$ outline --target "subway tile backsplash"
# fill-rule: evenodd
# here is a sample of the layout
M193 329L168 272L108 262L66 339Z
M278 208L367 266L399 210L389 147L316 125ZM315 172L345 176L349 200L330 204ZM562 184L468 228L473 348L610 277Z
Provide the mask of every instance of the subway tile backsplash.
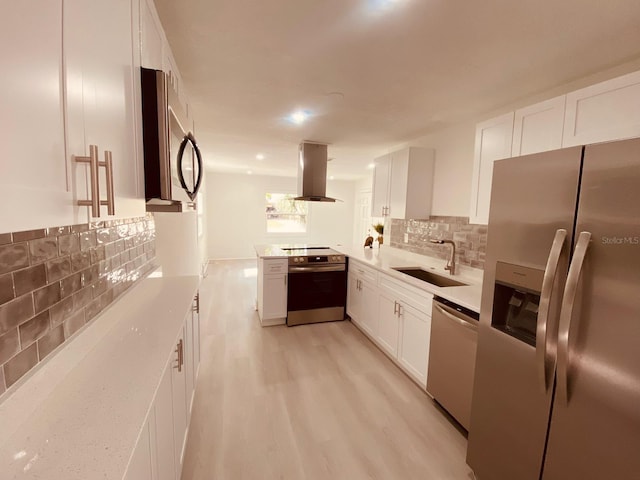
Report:
M8 388L98 314L133 284L155 267L155 228L153 216L144 217L0 234L0 395Z
M453 240L456 245L456 260L458 264L480 269L484 268L488 230L486 225L469 224L469 217L432 216L425 220L413 220L391 219L391 226L390 245L393 247L432 257L446 259L449 255L451 246L430 243L429 238ZM406 233L408 237L408 242L403 241Z

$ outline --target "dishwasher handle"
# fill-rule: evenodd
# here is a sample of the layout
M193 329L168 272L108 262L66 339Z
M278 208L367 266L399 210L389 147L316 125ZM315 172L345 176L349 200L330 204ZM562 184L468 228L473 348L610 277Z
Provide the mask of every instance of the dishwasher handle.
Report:
M470 330L477 331L479 326L475 323L471 323L463 318L448 311L447 307L442 306L436 302L433 305L440 313L450 320L456 323L465 328L472 329Z

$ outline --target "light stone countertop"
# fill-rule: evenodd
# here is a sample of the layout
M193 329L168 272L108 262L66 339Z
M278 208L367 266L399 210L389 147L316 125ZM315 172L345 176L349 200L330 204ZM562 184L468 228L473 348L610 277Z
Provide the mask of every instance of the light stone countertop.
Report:
M132 288L79 333L59 352L32 372L18 387L7 392L0 404L0 475L1 479L58 479L71 480L106 479L121 480L150 408L158 386L200 282L199 276L169 277L154 277L162 274L155 272Z
M379 248L365 248L361 246L354 247L336 246L331 247L352 259L374 268L390 276L433 294L449 300L471 310L480 313L483 270L457 265L458 271L452 278L458 281L469 284L468 286L446 287L438 287L396 271L391 268L396 267L420 267L446 277L450 276L448 272L444 270L446 260L430 257L383 245Z

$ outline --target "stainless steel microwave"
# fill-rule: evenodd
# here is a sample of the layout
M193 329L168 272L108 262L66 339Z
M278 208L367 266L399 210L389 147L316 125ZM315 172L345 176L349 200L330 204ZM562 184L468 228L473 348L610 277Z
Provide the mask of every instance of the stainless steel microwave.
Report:
M196 197L202 181L203 172L202 157L191 128L190 122L176 92L169 84L166 73L158 70L142 68L141 74L145 188L147 211L178 212L194 209Z

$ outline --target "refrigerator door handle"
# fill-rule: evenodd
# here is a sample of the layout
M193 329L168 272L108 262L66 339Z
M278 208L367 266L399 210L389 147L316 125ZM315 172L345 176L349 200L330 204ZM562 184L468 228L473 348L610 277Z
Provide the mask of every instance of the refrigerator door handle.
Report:
M553 288L555 283L560 263L560 259L566 243L567 231L564 229L558 229L555 234L545 270L541 291L539 311L536 332L536 361L540 383L543 393L546 393L552 383L551 380L555 368L556 358L549 358L548 342L549 324L549 315L552 303Z
M572 320L577 292L584 262L591 239L592 235L590 232L582 231L579 235L566 282L560 316L560 321L558 337L558 356L557 360L558 376L558 390L561 402L566 405L569 400L568 381L570 361L570 337Z

